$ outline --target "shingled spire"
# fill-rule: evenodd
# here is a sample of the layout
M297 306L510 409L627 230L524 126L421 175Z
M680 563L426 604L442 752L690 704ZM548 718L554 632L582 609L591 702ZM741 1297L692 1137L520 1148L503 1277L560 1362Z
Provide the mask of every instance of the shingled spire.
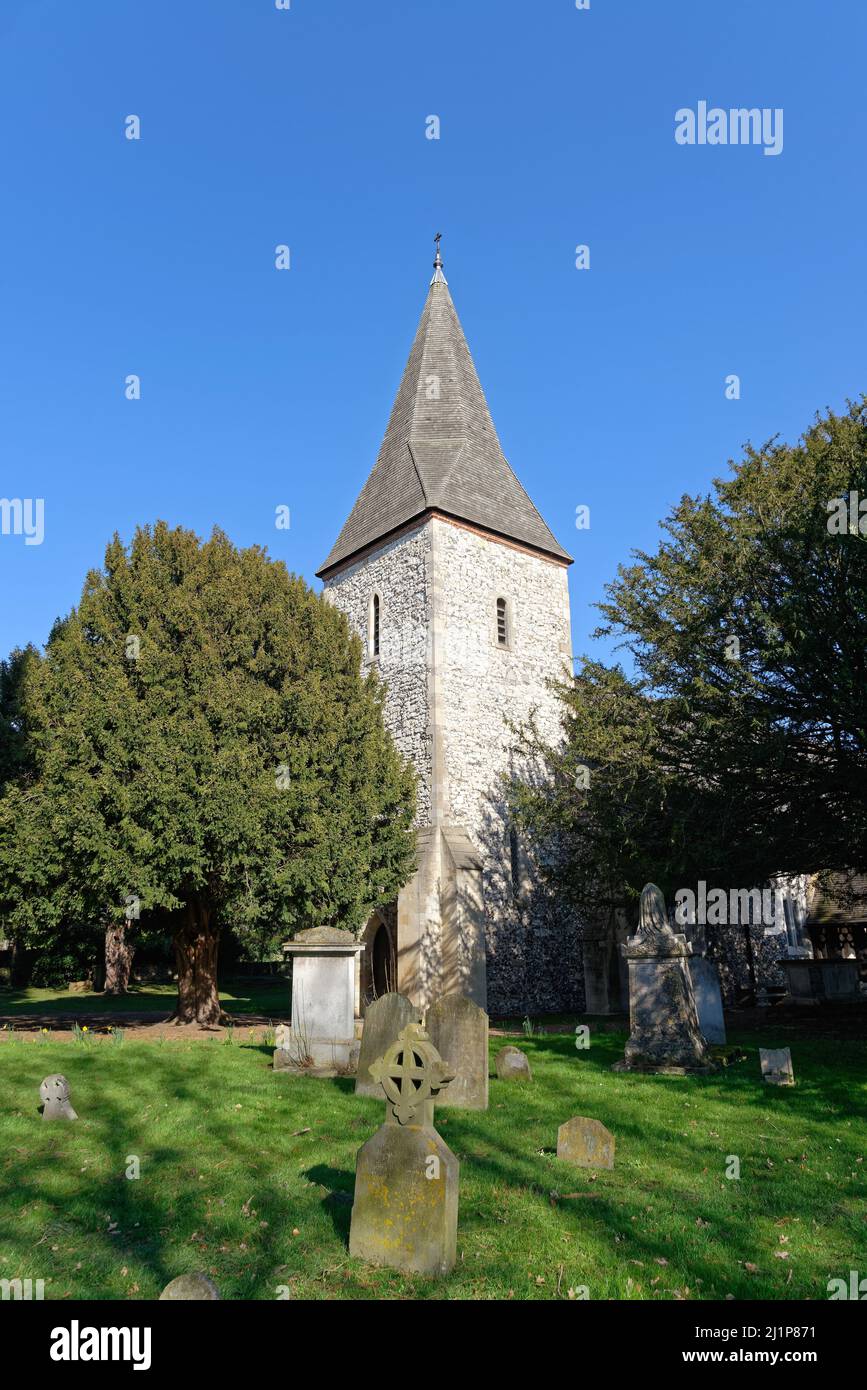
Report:
M496 536L514 541L569 564L572 560L558 544L505 459L445 277L437 237L437 252L428 295L375 467L371 473L325 563L317 573L321 577L415 519L433 512L472 524Z

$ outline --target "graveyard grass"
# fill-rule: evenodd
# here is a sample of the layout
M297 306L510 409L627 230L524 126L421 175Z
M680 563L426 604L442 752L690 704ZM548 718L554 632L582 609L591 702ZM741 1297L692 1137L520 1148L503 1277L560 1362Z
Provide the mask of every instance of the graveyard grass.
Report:
M457 1266L448 1278L430 1280L364 1266L347 1251L356 1151L385 1117L382 1101L354 1097L352 1080L300 1078L271 1072L269 1048L239 1029L233 1041L65 1044L8 1038L0 1046L0 1084L5 1095L0 1132L0 1278L45 1279L45 1298L153 1299L171 1278L193 1269L209 1273L225 1298L336 1298L567 1299L586 1285L591 1299L827 1299L827 1281L865 1267L867 1250L867 1043L813 1040L792 1044L796 1087L772 1088L759 1079L758 1037L734 1035L748 1057L711 1077L672 1078L612 1073L610 1064L622 1056L625 1034L595 1034L589 1051L576 1051L574 1035L492 1039L491 1054L511 1040L528 1052L535 1078L531 1086L491 1080L488 1113L437 1109L438 1129L462 1162ZM572 1167L556 1158L557 1126L578 1113L598 1118L617 1135L616 1169L595 1174ZM76 1124L43 1124L37 1111L39 1082L56 1070L69 1078ZM740 1159L740 1180L724 1176L729 1154ZM124 1176L133 1155L141 1161L139 1180Z

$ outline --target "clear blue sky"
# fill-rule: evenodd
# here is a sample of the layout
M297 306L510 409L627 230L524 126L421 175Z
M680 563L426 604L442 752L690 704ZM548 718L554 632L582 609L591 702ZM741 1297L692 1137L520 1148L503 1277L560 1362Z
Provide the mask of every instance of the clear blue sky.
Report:
M838 406L867 386L867 181L864 176L867 9L862 0L593 0L587 12L567 0L298 0L283 12L270 0L3 0L0 12L0 296L0 497L45 498L45 541L0 535L0 655L29 640L44 642L54 617L69 610L111 534L160 517L206 534L217 523L239 544L261 543L312 582L375 458L429 282L433 232L442 229L445 268L507 456L560 541L577 557L571 573L575 652L587 650L602 586L634 547L653 547L659 521L683 492L704 490L747 440L798 436L818 407ZM784 108L784 149L776 158L757 147L678 146L674 138L676 110L709 105ZM291 246L292 270L274 270L276 244ZM141 375L142 400L124 399L127 374ZM590 244L590 271L574 269L576 244ZM575 531L576 505L591 506L591 530ZM741 400L725 399L727 374L741 376ZM291 507L291 530L274 529L278 505ZM129 114L141 117L141 140L124 138ZM441 119L440 141L424 138L429 114Z

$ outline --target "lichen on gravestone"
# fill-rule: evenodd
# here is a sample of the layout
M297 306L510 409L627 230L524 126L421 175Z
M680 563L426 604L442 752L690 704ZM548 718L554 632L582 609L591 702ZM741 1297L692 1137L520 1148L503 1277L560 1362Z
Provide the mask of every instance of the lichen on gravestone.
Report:
M392 1267L407 1273L446 1275L455 1264L458 1205L459 1162L433 1126L434 1099L454 1075L454 1069L442 1059L421 1024L408 1024L382 1056L370 1068L370 1074L381 1086L387 1106L385 1122L358 1152L354 1200L350 1231L350 1254L374 1265Z

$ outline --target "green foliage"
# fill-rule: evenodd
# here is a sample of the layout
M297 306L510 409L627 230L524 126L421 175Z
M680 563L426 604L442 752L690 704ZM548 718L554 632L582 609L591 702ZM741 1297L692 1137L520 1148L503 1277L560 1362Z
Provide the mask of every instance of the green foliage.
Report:
M43 657L29 651L4 667L2 766L16 769L0 799L0 914L28 944L42 945L75 920L96 929L124 920L129 894L136 897L140 916L131 926L139 937L166 924L159 914L196 903L198 915L235 932L250 951L264 952L303 926L326 924L361 930L374 906L391 899L412 871L414 782L382 724L383 690L375 675L361 677L360 648L341 613L258 547L238 551L220 531L202 544L193 533L161 524L138 529L128 550L116 537L107 548L104 568L88 574L79 606L54 627Z
M649 878L664 887L704 879L759 884L778 872L825 872L863 867L867 860L867 539L856 526L840 535L829 529L829 504L853 491L867 498L867 396L840 415L828 412L793 447L772 440L760 449L747 448L731 479L715 481L713 495L683 498L663 525L665 537L654 555L639 553L608 587L599 634L619 636L636 661L636 679L585 659L572 687L562 689L567 748L548 748L531 727L523 731L523 747L536 761L538 776L511 791L514 814L547 851L549 866L576 898L609 904L635 895Z

